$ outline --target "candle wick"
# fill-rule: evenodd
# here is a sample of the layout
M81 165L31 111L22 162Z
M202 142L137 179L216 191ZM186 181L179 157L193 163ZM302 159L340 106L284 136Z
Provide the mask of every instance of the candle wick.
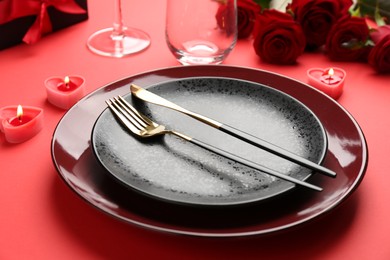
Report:
M19 122L22 122L22 116L20 114L18 117Z
M65 87L66 89L70 89L70 79L67 75L64 80Z

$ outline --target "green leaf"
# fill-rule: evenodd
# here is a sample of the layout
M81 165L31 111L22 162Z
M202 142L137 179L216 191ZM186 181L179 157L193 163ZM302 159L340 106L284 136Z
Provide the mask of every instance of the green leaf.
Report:
M377 4L377 0L359 0L357 1L357 5L358 7L360 12L360 16L363 17L367 16L373 18L375 17L375 12Z
M370 39L366 41L365 46L367 47L371 47L375 46L375 43Z
M389 24L390 22L390 2L387 0L386 1L382 0L378 0L377 11L383 19L383 22Z
M375 15L374 14L375 21L379 27L380 26L386 25L385 18L381 16L380 11L380 9L378 8L376 8Z
M377 25L383 25L387 23L390 23L390 1L386 0L357 0L356 6L352 9L351 14L354 15L362 17L368 17L374 20L379 24Z
M272 0L254 0L254 2L255 2L262 7L263 11L264 9L268 9L270 8L270 4Z
M358 17L362 17L360 10L360 6L359 5L355 5L357 6L354 6L349 9L349 14L350 12L351 16Z

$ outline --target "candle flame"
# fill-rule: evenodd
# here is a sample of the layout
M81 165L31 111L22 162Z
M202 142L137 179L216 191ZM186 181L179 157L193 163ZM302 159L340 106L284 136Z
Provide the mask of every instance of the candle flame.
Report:
M70 86L69 85L70 80L68 76L67 75L64 79L64 82L66 86Z
M20 121L23 114L23 110L21 105L18 105L17 110L17 117Z
M331 67L328 71L328 74L331 78L334 74L334 69L332 68Z

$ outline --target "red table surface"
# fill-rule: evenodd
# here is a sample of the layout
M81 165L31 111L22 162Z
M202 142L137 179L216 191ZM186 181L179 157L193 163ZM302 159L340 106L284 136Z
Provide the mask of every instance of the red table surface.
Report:
M331 62L324 54L307 53L300 57L297 65L291 66L268 65L261 62L254 52L250 40L240 40L224 64L263 69L282 74L306 82L306 71L310 68L342 67L347 73L344 92L338 101L353 115L363 129L368 142L370 159L365 178L357 190L343 205L324 217L295 229L271 235L229 239L192 237L155 232L121 222L90 206L69 189L58 175L52 163L50 151L51 138L56 125L65 112L47 103L43 81L50 76L83 75L87 82L87 91L91 92L115 80L146 71L178 65L166 46L164 37L165 1L146 0L140 1L123 1L123 12L126 24L139 28L149 33L152 39L152 45L144 52L120 59L100 57L88 51L85 44L87 38L96 30L110 26L113 19L113 1L89 1L89 20L47 36L34 45L21 45L0 51L0 107L19 104L44 108L44 129L34 138L19 144L8 144L0 134L0 232L0 259L150 259L154 258L171 259L377 259L390 259L390 202L390 188L389 132L390 126L390 75L377 75L367 64Z

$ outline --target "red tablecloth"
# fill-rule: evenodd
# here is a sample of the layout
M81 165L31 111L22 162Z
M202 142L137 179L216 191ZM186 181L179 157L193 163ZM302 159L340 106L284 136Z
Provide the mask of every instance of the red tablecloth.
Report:
M355 117L365 133L369 147L370 160L365 178L359 188L343 205L324 217L295 229L271 235L229 239L214 239L164 234L123 223L91 207L71 191L58 176L51 160L50 150L51 138L56 125L65 112L47 103L43 83L46 78L56 75L61 76L76 74L84 76L87 82L87 91L91 92L108 83L127 76L155 69L178 65L166 46L164 36L165 1L144 0L140 1L123 1L123 11L126 24L148 31L152 39L152 45L144 52L120 59L105 58L93 54L86 49L85 41L96 30L110 26L113 20L113 1L89 1L90 20L46 36L34 45L21 45L0 51L0 107L19 104L42 107L45 113L44 128L37 136L21 144L8 144L0 134L0 231L0 259L151 259L155 258L176 259L374 259L390 259L390 208L389 204L390 162L388 158L390 143L388 131L390 127L390 96L389 75L377 75L367 64L330 62L323 54L305 54L299 58L299 64L292 66L264 65L253 51L250 40L241 40L224 64L264 69L307 82L306 70L313 67L341 67L347 71L344 94L338 101Z

